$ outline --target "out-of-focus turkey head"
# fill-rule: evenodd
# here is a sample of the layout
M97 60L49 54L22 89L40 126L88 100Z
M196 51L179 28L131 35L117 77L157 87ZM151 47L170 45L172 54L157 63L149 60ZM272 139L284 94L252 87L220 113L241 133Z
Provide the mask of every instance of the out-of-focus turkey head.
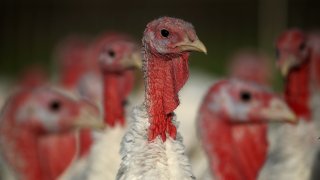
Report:
M103 123L99 119L99 112L97 108L87 102L70 97L57 89L49 87L41 87L31 91L27 91L21 92L12 97L9 102L9 107L4 109L9 112L10 116L9 121L11 127L20 127L26 129L28 129L33 132L43 134L69 131L78 128L103 128Z
M88 44L87 42L84 38L73 36L66 39L61 43L58 46L56 54L58 62L57 61L60 72L61 80L63 85L68 88L72 88L76 85L83 74L85 72L91 69L97 68L97 66L98 66L96 62L92 61L88 58Z
M229 65L229 73L231 77L253 82L266 85L270 84L272 76L272 71L271 67L269 63L269 58L265 55L261 53L251 50L242 50L234 54Z
M100 66L103 71L116 72L124 71L128 69L138 68L139 70L142 66L142 60L140 50L140 48L137 43L127 36L123 34L113 33L108 33L101 38L97 42L94 47L93 56L94 59L98 59Z
M271 92L267 89L259 85L244 81L236 80L229 80L225 81L222 81L214 85L210 90L201 109L206 109L212 113L219 116L223 119L228 120L233 122L256 123L269 121L288 121L292 122L296 121L295 115L289 108L284 101L280 99L277 95Z
M191 51L197 51L206 53L207 52L206 48L202 42L198 38L195 31L193 26L189 23L179 19L167 17L163 17L155 20L149 23L144 33L144 37L143 41L145 46L147 46L148 50L152 53L159 54L178 54L182 52Z
M301 30L295 29L291 29L281 34L277 40L276 44L277 64L280 69L283 76L287 76L290 70L298 66L307 60L310 55L310 48L305 34Z

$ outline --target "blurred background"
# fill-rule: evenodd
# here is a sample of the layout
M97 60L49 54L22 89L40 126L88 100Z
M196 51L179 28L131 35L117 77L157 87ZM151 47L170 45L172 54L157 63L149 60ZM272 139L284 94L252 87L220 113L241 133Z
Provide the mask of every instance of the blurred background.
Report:
M44 1L38 0L1 0L0 9L0 77L15 77L26 65L37 64L43 66L50 72L54 72L54 66L52 61L54 47L64 38L74 33L90 37L94 37L107 30L119 30L133 35L137 40L141 39L145 26L150 20L164 15L178 17L193 23L201 40L207 45L208 55L192 54L193 58L198 60L191 61L191 68L196 68L218 76L224 75L227 59L236 51L245 47L257 48L269 54L272 61L274 48L274 38L282 31L288 27L299 27L306 30L315 29L320 26L320 1L316 0L202 0L137 0L133 1L95 0L48 0ZM279 75L274 84L279 85Z

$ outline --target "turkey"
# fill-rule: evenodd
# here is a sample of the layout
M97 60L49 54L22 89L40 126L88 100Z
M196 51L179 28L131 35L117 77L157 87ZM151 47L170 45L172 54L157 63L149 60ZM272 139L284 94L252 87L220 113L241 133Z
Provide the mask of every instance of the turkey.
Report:
M319 94L319 88L317 92L311 90L313 77L311 74L311 70L316 67L310 66L319 51L309 40L306 34L300 30L296 29L291 29L281 34L277 40L277 54L278 58L277 63L285 79L285 86L284 97L287 103L299 118L298 124L294 126L287 124L282 125L272 130L271 133L273 133L275 138L271 139L271 148L270 157L267 162L260 175L260 179L272 180L280 179L303 180L309 180L312 176L314 165L318 160L316 156L319 151L318 130L317 122L320 116L315 113L319 111L319 106L314 105L312 99Z
M212 84L218 81L217 78L205 76L204 74L195 73L190 79L185 88L180 92L181 104L176 112L178 117L183 117L184 122L180 127L180 131L184 138L184 143L186 146L186 152L190 160L195 176L199 179L206 179L210 173L208 171L208 166L207 157L201 145L201 141L196 132L197 128L194 128L197 118L198 111L203 99L198 97L204 97ZM264 53L251 49L247 48L236 51L230 58L227 71L229 77L249 81L263 85L267 85L270 84L271 76L271 67L268 62L269 58Z
M65 179L77 179L81 178L98 180L101 179L115 179L120 162L120 157L119 153L120 149L120 143L126 129L125 107L127 99L134 85L134 68L141 68L141 56L137 44L126 35L118 33L109 33L99 40L95 46L95 56L92 56L99 60L100 68L102 73L103 87L103 100L102 102L104 111L104 121L107 126L103 133L95 133L95 140L89 154L78 164L73 173L70 173L70 176L65 177Z
M256 179L260 169L264 164L268 150L267 129L266 122L271 121L282 121L295 122L295 115L288 107L285 102L263 86L247 81L236 79L222 80L214 84L209 90L203 101L198 114L198 128L203 146L208 156L212 176L217 180L223 179L234 180L252 180Z
M121 147L121 156L122 161L117 176L118 180L129 179L195 179L188 159L184 153L185 149L183 144L181 135L177 131L177 126L176 117L173 111L178 107L179 103L178 93L186 82L189 74L188 65L189 51L197 51L206 53L206 48L198 38L194 29L191 24L180 19L168 17L164 17L151 21L147 26L144 32L143 43L143 53L144 55L143 68L145 84L145 102L140 106L133 109L129 128L122 140Z
M6 165L12 176L17 179L32 180L58 179L52 175L52 170L51 164L46 164L46 158L64 158L62 157L48 157L47 137L54 134L58 135L81 128L103 128L104 124L98 120L98 112L89 104L85 101L69 97L62 91L56 88L43 86L32 89L23 89L19 90L10 97L1 112L0 129L0 146L1 158L4 159Z
M249 81L263 85L269 85L271 84L272 76L272 71L271 67L269 63L269 58L264 53L249 49L243 49L245 50L240 50L233 55L231 59L228 67L229 67L228 71L229 75L229 77L241 79L247 81Z
M71 90L76 92L79 82L84 73L91 71L97 70L98 66L97 61L93 61L88 57L89 43L87 39L81 36L72 35L72 36L66 38L61 42L57 46L55 54L55 60L58 68L59 84L66 89Z

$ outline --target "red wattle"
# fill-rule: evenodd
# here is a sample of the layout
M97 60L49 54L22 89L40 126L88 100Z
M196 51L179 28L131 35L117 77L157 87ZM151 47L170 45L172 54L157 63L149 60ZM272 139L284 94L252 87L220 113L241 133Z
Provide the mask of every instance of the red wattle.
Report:
M125 72L114 73L116 72L105 72L103 76L104 82L103 102L105 115L104 113L104 119L105 123L106 123L112 127L114 127L115 126L117 122L124 126L125 122L125 113L124 108L127 97L131 91L133 87L133 71L129 70Z
M163 57L156 56L152 55L148 59L146 63L147 68L146 77L147 77L146 81L146 100L151 124L149 130L148 137L149 141L154 139L158 136L160 136L164 142L166 139L166 132L174 139L176 138L176 127L172 124L171 119L172 121L173 112L179 104L179 100L178 93L186 82L188 78L189 74L188 65L188 53L185 53L180 56L176 57L165 57L168 59L163 59Z
M225 120L219 119L210 113L205 113L201 111L202 114L200 122L201 134L204 148L209 157L210 167L215 176L219 180L225 179L232 180L256 180L259 173L265 162L267 155L268 143L266 134L267 132L267 126L264 124L233 124Z
M45 173L47 177L51 177L48 179L57 179L71 164L74 159L77 155L77 141L76 134L74 133L67 133L65 134L57 135L53 135L45 137L40 139L38 149L39 157L42 169Z
M306 62L302 64L302 65L291 70L288 75L286 81L285 94L285 99L288 104L293 111L295 112L298 117L304 119L308 121L311 119L311 113L309 105L310 91L309 86L310 88L310 66L309 62Z

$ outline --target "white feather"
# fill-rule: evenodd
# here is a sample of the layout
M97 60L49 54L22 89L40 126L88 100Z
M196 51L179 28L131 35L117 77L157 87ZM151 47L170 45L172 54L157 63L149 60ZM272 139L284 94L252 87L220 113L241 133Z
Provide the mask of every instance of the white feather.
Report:
M282 124L277 127L270 128L269 133L270 150L269 151L268 159L261 172L259 176L259 180L288 180L286 179L295 180L309 180L311 176L312 171L315 158L319 148L317 133L316 129L313 122L306 122L301 120L298 125Z
M118 180L150 180L154 179L171 180L176 180L195 179L191 170L191 166L188 159L184 154L185 150L180 133L177 133L176 141L170 137L164 142L158 137L150 143L148 140L148 128L150 125L147 113L145 108L143 105L134 109L131 117L132 121L127 132L124 137L121 144L121 154L122 160L117 177ZM173 122L175 125L175 118L173 118Z

